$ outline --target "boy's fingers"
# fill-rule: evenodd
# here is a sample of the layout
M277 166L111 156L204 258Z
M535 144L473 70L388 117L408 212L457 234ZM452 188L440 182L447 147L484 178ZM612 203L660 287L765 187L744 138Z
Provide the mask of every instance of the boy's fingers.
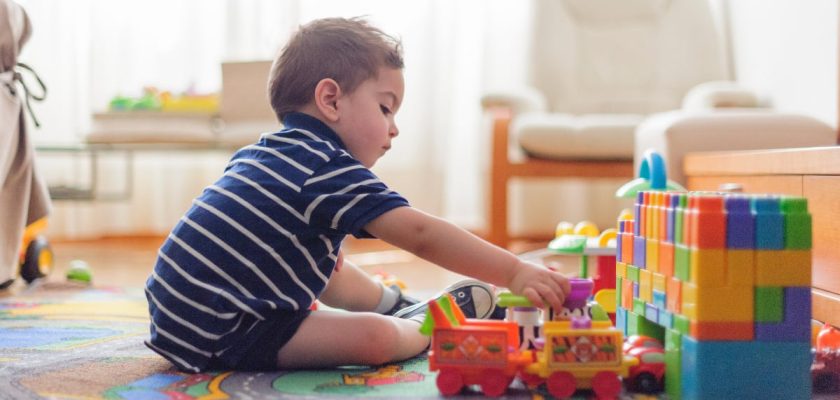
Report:
M553 274L552 277L554 281L558 283L564 294L568 294L571 290L569 279L562 275L563 274L556 273L558 274Z
M541 292L543 299L556 309L561 309L563 304L562 299L558 296L557 291L553 289L550 285L541 285Z
M535 307L543 308L544 304L541 297L537 291L533 287L529 287L524 289L522 295L526 297Z

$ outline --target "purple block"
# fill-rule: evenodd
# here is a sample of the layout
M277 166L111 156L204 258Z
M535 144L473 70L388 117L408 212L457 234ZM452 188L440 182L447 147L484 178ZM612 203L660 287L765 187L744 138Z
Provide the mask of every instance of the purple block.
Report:
M639 283L637 282L633 282L633 298L639 298Z
M634 221L637 221L634 225L634 230L633 232L634 236L640 236L641 234L640 230L641 224L641 212L642 206L637 200L637 202L634 206ZM639 195L643 194L640 191Z
M727 248L734 249L750 249L755 248L755 223L753 215L751 211L749 198L740 196L734 196L725 198L725 205L727 213Z
M757 341L772 342L810 342L811 338L811 291L809 287L786 287L784 290L784 314L782 323L756 323L755 336Z
M619 227L617 236L616 241L616 258L617 262L623 262L622 249L622 239L626 233L624 232L625 228L625 220L620 220L619 223Z
M679 195L673 195L670 199L670 203L667 208L666 219L666 242L671 243L675 243L675 229L677 208L679 207L680 199Z
M646 268L646 238L639 236L634 236L634 240L633 261L632 265L633 265L639 268Z

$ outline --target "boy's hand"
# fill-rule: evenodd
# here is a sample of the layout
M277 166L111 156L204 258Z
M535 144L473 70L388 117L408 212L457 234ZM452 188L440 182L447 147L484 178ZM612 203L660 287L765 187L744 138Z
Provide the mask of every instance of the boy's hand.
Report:
M567 293L571 290L569 281L564 275L533 263L520 261L517 267L517 271L513 277L508 287L513 293L522 295L529 299L535 306L543 308L547 305L557 309L561 309Z

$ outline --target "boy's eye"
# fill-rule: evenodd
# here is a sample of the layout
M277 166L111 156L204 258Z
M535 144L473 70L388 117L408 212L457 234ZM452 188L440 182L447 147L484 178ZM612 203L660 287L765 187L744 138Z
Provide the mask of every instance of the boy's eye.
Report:
M387 109L389 108L383 105L380 105L380 108L383 114L388 115L386 114L390 114L390 109Z

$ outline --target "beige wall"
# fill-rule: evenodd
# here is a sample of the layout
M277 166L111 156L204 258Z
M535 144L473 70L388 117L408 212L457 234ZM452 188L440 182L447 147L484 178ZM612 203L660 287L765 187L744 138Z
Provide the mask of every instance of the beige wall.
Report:
M748 87L758 91L764 100L777 109L797 112L813 116L836 128L838 124L838 20L840 16L840 0L725 0L722 9L729 21L734 70L737 80Z

